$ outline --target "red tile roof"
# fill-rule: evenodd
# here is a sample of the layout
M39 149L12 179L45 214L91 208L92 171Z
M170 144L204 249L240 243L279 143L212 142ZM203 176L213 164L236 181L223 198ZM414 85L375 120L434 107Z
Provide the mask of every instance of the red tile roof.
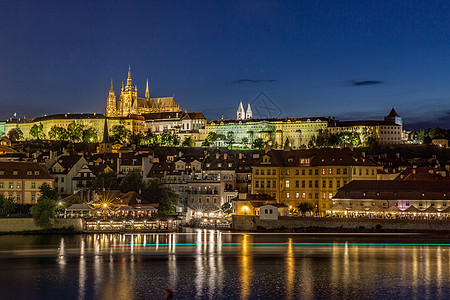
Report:
M41 179L54 180L47 170L37 163L31 162L0 162L0 179Z

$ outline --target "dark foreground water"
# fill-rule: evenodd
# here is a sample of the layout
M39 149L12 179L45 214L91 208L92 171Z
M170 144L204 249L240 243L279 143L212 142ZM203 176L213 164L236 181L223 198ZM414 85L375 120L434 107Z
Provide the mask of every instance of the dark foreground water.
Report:
M0 236L0 299L167 299L166 287L174 291L173 299L393 299L450 299L450 239L443 238L431 239L417 235L408 236L268 234L254 234L232 233L201 230L189 233L120 235L115 234L60 236L56 235L28 236Z

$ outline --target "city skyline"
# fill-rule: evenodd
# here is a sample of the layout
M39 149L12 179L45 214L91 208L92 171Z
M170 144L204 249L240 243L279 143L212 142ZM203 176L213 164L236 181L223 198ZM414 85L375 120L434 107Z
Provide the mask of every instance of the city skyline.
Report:
M339 3L302 3L240 2L226 3L198 2L194 4L179 2L164 3L149 1L145 3L111 2L104 1L68 3L22 1L4 4L0 24L5 29L0 35L4 46L0 51L0 86L2 90L0 119L7 119L17 112L17 117L34 117L46 114L103 112L112 78L116 94L120 89L120 81L126 81L129 64L139 96L143 96L148 77L152 97L174 96L182 109L203 112L208 120L233 117L240 101L251 102L261 92L265 93L280 107L283 117L335 116L340 120L381 119L393 106L402 117L406 128L415 129L438 126L450 129L450 96L449 21L447 17L450 7L448 3L361 3L354 1Z

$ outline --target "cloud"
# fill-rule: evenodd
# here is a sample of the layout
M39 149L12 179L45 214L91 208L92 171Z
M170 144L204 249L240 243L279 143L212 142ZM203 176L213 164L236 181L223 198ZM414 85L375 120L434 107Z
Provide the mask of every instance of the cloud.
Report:
M270 82L274 82L277 80L271 79L240 79L233 82L233 83L237 84L248 83L253 83Z
M350 86L364 86L380 84L384 83L383 81L373 80L365 80L361 81L351 80L350 82L349 80Z

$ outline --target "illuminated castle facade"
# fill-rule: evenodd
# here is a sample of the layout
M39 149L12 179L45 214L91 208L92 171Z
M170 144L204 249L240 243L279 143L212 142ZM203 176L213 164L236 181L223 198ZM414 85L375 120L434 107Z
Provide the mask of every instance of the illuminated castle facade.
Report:
M145 98L138 97L137 92L137 87L132 85L131 72L129 67L127 82L125 88L122 81L121 93L117 101L113 86L112 79L109 94L107 99L106 112L106 117L126 117L130 115L140 115L150 113L179 112L181 112L180 108L176 103L173 97L150 98L148 79L146 85Z

